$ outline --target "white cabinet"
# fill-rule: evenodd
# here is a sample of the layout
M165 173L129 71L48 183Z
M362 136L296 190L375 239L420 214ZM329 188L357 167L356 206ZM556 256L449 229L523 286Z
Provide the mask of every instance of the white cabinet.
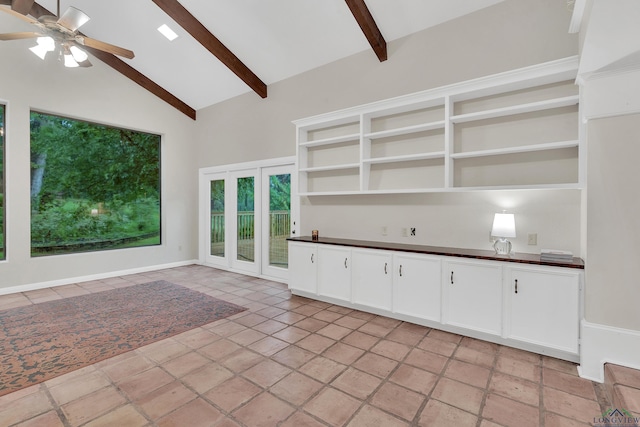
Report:
M584 276L581 269L479 259L409 252L396 248L362 248L361 241L350 246L345 239L335 239L335 243L314 243L310 241L289 241L289 287L293 293L422 325L574 361L579 361L579 326L582 313L581 285Z
M393 257L391 252L377 250L359 249L352 249L352 258L353 268L352 272L353 302L359 304L374 308L390 311L392 307L392 295L393 269L392 265Z
M443 292L444 296L443 317L443 323L459 327L494 335L501 335L502 329L502 266L498 263L487 261L463 261L447 259L443 264Z
M507 266L505 270L506 305L507 309L506 334L508 338L578 354L579 323L580 315L580 272L565 269L531 266Z
M292 289L317 294L317 268L318 264L317 253L317 245L313 245L307 243L289 242L288 258L289 282L289 287Z
M327 297L351 302L351 249L347 247L330 245L318 245L318 259L319 261L317 274L318 286L318 294Z
M419 254L403 253L394 253L393 261L394 267L393 312L404 315L439 322L441 310L441 261L439 257Z

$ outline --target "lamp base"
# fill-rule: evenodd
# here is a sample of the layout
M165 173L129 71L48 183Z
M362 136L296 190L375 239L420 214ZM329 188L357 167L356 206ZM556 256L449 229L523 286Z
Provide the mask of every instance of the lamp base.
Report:
M505 238L498 238L494 243L493 247L497 255L508 255L511 253L512 245L510 241Z

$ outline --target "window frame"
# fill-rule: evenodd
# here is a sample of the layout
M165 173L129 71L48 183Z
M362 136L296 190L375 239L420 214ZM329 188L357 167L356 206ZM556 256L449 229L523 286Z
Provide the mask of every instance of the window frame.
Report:
M150 237L158 240L151 243L129 246L123 246L123 243L111 245L107 244L90 248L90 244L83 248L83 244L79 242L78 247L63 251L45 252L40 252L34 251L34 243L32 237L30 240L30 258L39 258L63 255L74 255L108 251L115 250L149 248L162 246L164 241L163 200L163 164L162 160L163 154L163 135L158 132L144 130L108 123L37 109L31 107L29 114L30 126L34 114L52 117L62 120L67 120L71 122L78 122L83 123L91 127L110 129L144 135L157 139L152 143L156 145L157 157L157 211L153 211L154 217L157 213L157 232L152 233L156 236ZM34 213L32 205L30 219L30 229L33 233L33 215ZM33 148L33 142L30 134L29 143L30 152ZM30 200L31 205L34 200Z

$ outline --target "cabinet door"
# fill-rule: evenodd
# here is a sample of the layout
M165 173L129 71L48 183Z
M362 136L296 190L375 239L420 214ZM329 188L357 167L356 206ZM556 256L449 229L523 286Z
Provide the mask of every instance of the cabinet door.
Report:
M351 301L351 249L346 247L326 245L318 245L318 294L324 296L347 301Z
M379 250L374 250L354 249L352 252L352 259L353 267L352 276L353 302L371 307L382 309L389 311L392 307L392 280L393 282L392 253Z
M423 255L406 254L396 253L394 257L394 284L393 311L397 313L440 322L441 304L441 262L440 258Z
M502 327L502 269L501 265L488 262L470 262L449 260L444 262L443 277L444 304L443 311L443 323L500 336Z
M317 252L317 245L315 244L293 242L289 242L288 260L289 288L293 290L298 290L315 294L317 293L317 263L318 259Z
M580 319L580 273L561 269L549 269L533 267L508 267L506 271L508 288L507 301L507 337L558 349L578 354L579 323Z

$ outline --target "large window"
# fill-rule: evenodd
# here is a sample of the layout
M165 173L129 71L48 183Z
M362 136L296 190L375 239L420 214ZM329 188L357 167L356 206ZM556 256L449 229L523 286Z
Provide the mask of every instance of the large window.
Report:
M5 202L4 198L5 193L4 160L4 144L5 122L5 106L0 104L0 260L5 260L5 211L4 213Z
M36 112L31 112L31 256L62 254L160 244L160 136L151 134L90 123Z

